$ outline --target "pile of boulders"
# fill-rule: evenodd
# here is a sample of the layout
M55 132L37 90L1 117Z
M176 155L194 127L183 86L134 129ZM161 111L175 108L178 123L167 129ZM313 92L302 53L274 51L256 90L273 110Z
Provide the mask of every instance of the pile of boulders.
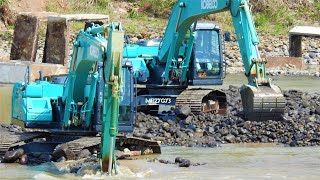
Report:
M259 122L260 121L247 121L242 112L242 104L238 87L229 86L231 87L225 91L228 103L227 114L223 116L209 113L199 113L201 114L186 113L184 118L161 118L142 113L138 113L134 130L133 135L139 137L161 141L164 145L195 146L215 147L225 143L279 143L290 146L311 146L320 145L320 94L310 94L294 90L284 91L284 95L287 100L286 110L281 120L277 121L272 120ZM183 112L189 112L184 109Z

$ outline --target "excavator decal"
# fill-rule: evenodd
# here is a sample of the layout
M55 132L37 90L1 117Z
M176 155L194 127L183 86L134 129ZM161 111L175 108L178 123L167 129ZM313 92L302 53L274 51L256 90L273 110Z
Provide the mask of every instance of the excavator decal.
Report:
M201 9L216 9L218 6L218 0L201 0Z

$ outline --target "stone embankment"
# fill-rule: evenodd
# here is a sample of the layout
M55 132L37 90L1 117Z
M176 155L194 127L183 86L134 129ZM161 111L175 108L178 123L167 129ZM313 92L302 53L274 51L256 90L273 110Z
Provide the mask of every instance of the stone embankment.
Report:
M281 121L275 121L271 120L263 122L251 121L245 121L242 111L242 104L239 92L239 88L231 86L225 93L227 94L228 106L227 115L224 116L207 113L202 113L198 115L192 114L186 114L185 118L178 118L174 120L169 119L164 121L157 117L140 113L138 114L136 122L136 128L132 136L134 136L161 141L165 145L193 146L215 147L225 143L277 143L292 146L311 146L320 145L320 94L309 94L293 90L284 92L287 102L286 110Z

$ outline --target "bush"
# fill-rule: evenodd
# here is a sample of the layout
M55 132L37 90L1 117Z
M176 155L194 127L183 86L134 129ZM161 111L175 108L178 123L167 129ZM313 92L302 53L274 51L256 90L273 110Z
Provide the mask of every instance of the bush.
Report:
M312 16L315 21L319 21L320 17L320 1L316 2L315 2L314 6L315 8L314 12Z

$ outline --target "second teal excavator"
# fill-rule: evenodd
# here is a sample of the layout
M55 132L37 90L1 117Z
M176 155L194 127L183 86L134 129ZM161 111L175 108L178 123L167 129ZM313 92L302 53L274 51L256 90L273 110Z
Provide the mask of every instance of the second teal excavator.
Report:
M239 45L246 76L248 80L248 84L242 86L241 91L244 113L249 120L260 120L280 119L285 107L285 100L279 87L272 84L270 80L266 75L266 67L267 59L261 58L258 49L259 42L250 11L250 7L249 0L178 0L174 6L164 35L162 39L141 42L137 45L127 45L123 52L124 58L132 62L137 84L144 84L146 87L138 87L138 94L137 101L139 106L149 106L168 105L173 105L177 106L184 105L190 106L193 112L214 112L222 114L225 113L226 103L226 99L224 93L210 89L190 89L188 85L199 85L202 87L206 85L221 85L223 73L223 60L220 29L213 24L197 23L198 20L207 15L229 10L231 14L237 40Z

